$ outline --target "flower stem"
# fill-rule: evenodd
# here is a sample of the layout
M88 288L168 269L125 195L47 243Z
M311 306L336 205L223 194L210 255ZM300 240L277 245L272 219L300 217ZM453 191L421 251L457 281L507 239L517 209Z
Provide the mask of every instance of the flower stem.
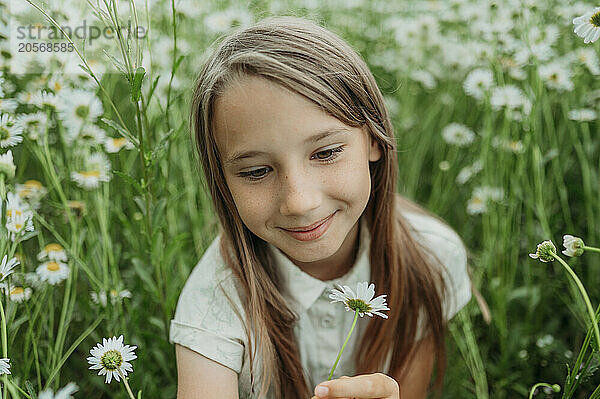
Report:
M569 273L575 282L579 289L582 295L591 319L592 324L594 329L596 341L596 349L600 348L600 333L593 309L590 301L586 291L583 285L578 277L567 263L559 256L552 252L550 252L553 257L558 260Z
M585 246L583 246L582 249L591 251L596 252L600 252L600 248Z
M556 384L552 385L547 383L537 383L531 388L529 396L529 399L532 399L535 391L539 386L544 386L550 388L555 392L560 392L560 386L559 386Z
M353 323L349 333L348 334L346 339L339 353L331 371L328 378L328 381L332 379L333 374L336 368L340 358L343 352L352 333L355 327L358 317L358 313L359 312L355 311L355 315Z
M4 308L0 297L0 307L1 327L2 349L2 358L8 358L7 337L6 316L5 318ZM5 374L2 376L4 384L3 388L3 393L2 398L8 398L7 393L8 376Z
M129 386L128 381L127 383L127 378L124 376L123 375L119 369L118 372L122 379L126 389L131 399L135 399L135 397Z

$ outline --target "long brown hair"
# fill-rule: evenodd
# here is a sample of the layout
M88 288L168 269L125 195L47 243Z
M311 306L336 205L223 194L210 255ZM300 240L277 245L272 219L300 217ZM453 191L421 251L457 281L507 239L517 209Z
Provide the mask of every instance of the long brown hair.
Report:
M321 106L323 110L349 126L360 127L365 125L382 150L382 159L371 164L371 194L365 212L371 237L370 256L371 279L378 291L388 294L389 320L371 318L354 359L359 374L383 371L388 352L392 350L390 373L404 372L414 353L419 314L423 313L427 332L432 334L435 345L437 371L435 387L440 391L445 368L445 328L441 299L444 295L440 269L435 267L427 257L424 248L412 237L407 223L399 212L398 205L409 211L427 213L423 208L397 195L397 146L391 122L380 91L368 67L358 54L340 37L310 20L294 17L268 17L250 27L238 29L224 38L211 52L198 77L193 95L190 123L203 171L221 227L221 252L240 284L238 290L244 299L251 370L257 351L263 367L259 397L263 397L270 388L278 398L309 398L313 389L307 384L293 330L298 317L291 309L278 289L280 280L277 269L268 255L266 243L246 228L239 215L223 174L222 163L213 132L214 101L231 85L249 75L262 77L288 88ZM259 344L252 345L252 335Z

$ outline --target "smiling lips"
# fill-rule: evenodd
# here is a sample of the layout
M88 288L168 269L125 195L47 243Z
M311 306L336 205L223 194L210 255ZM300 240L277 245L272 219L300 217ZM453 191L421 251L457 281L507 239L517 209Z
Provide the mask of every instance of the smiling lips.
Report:
M326 218L311 225L307 227L298 228L290 229L282 229L293 237L298 240L303 241L307 241L314 240L318 238L324 234L330 225L333 218L336 212Z

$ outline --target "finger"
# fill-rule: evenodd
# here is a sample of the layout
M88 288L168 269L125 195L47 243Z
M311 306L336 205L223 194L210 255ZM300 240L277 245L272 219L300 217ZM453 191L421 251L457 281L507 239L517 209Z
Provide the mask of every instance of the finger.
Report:
M399 390L397 382L393 379L381 373L369 374L337 379L321 383L315 389L315 395L319 398L357 398L366 399L371 398L394 399L399 398ZM319 388L327 386L328 390L327 394L322 394Z

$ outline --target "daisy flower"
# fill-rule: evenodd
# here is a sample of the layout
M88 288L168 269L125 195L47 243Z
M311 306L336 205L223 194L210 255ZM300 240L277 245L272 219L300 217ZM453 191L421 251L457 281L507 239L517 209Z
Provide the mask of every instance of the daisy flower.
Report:
M5 148L14 146L23 141L22 135L22 128L15 123L11 115L5 114L0 115L0 147Z
M66 262L68 259L66 253L64 249L60 244L55 243L51 243L47 245L38 253L37 258L40 261L47 259L57 261L61 261Z
M583 246L584 248L584 243L581 238L570 235L563 235L563 245L566 249L561 252L565 255L571 257L581 256L584 251Z
M59 101L57 105L57 111L61 116L64 126L72 133L77 133L85 125L90 124L103 114L103 110L102 103L93 92L79 89L74 90L66 89L60 92L59 97Z
M9 296L10 300L14 302L21 303L30 299L32 293L32 289L28 287L16 286L11 286L9 292Z
M458 146L466 146L470 144L474 141L475 135L471 129L464 125L457 123L451 123L445 127L442 131L442 135L445 141L450 144L454 144Z
M5 226L10 233L10 237L13 242L15 241L17 237L22 236L27 232L31 232L34 231L34 228L32 220L33 214L29 211L17 214L13 217L8 218L7 222Z
M127 290L118 291L114 289L110 289L111 304L114 304L124 298L131 298L132 296L131 291ZM101 291L97 293L95 292L90 292L90 295L93 302L97 304L101 304L105 308L107 305L107 296L105 291Z
M65 263L58 261L47 261L37 267L36 271L41 281L45 281L52 285L55 285L59 283L68 278L70 269Z
M551 240L547 240L537 245L536 252L528 255L534 259L538 259L543 262L551 262L555 260L552 254L556 254L556 248Z
M110 163L106 156L102 153L98 152L89 156L85 163L86 165L86 169L79 172L71 172L71 177L79 186L89 190L90 189L97 188L101 182L106 182L110 181L110 177L109 173L110 169Z
M13 99L8 99L4 98L4 99L0 98L0 112L13 113L16 109L18 105L17 101Z
M548 88L555 89L559 91L573 91L574 85L571 79L571 74L570 69L558 62L552 62L538 67L538 72Z
M40 91L32 96L30 100L30 103L40 108L48 107L54 109L57 107L58 101L57 97L53 93L49 93L44 91Z
M531 101L526 97L521 89L514 85L507 85L493 88L490 100L490 104L494 110L498 110L505 108L511 111L513 116L518 120L522 119L523 116L528 114L531 110Z
M41 182L32 179L24 182L24 184L15 184L15 190L19 197L30 204L34 209L39 209L41 199L47 194L48 190L43 186Z
M493 76L492 72L488 69L479 68L470 72L467 76L463 84L463 86L465 93L477 99L478 100L482 100L489 91L489 89L493 86L494 82Z
M592 109L585 108L581 109L576 109L569 111L568 115L569 119L576 121L583 122L587 122L592 121L597 119L597 112Z
M513 140L502 138L496 136L492 138L491 143L494 148L500 148L507 151L510 151L516 154L522 153L524 150L524 146L521 140Z
M366 314L371 317L375 314L385 319L389 317L380 311L390 310L387 306L385 297L387 295L381 295L373 299L375 291L373 282L369 286L367 282L358 282L356 290L356 295L350 287L337 285L341 290L332 289L329 298L333 300L329 303L341 302L344 303L347 311L353 311L358 312L358 315L362 317Z
M71 382L64 387L60 389L54 394L52 390L49 388L43 391L38 395L38 399L71 399L73 398L72 394L78 391L78 388L76 384Z
M123 334L119 338L113 337L108 339L104 338L102 344L98 343L95 347L90 350L91 356L87 358L88 363L92 365L88 369L100 369L98 375L106 375L105 383L109 384L114 376L117 382L122 378L126 377L128 372L132 372L133 368L129 361L136 359L137 357L133 352L138 346L123 345Z
M0 358L0 375L7 374L11 374L10 369L10 363L9 365L10 359L8 358Z
M574 32L580 37L584 38L584 43L592 43L596 41L600 36L600 7L596 7L591 11L583 15L573 19L573 24L577 26L574 28Z
M45 113L41 112L35 112L37 113L26 114L22 114L18 116L15 120L15 125L20 127L23 133L27 135L28 138L34 141L39 139L43 133L45 134L48 123L47 117Z
M497 202L502 200L504 196L504 190L500 187L483 186L479 186L474 188L472 195L467 204L467 213L472 215L477 214L483 213L487 211L487 205L489 201L493 201Z
M469 180L475 175L481 171L483 167L483 160L476 160L472 165L464 167L458 174L455 181L459 184L465 184Z
M119 151L124 147L130 150L136 147L127 139L123 137L116 138L108 137L104 141L104 145L106 152L111 153L115 153Z
M11 149L5 153L0 155L0 173L4 173L8 178L13 178L15 174L16 169L13 158Z
M15 258L14 257L7 262L7 255L4 255L0 264L0 281L4 280L6 277L13 273L13 269L18 265L19 265L19 261Z

